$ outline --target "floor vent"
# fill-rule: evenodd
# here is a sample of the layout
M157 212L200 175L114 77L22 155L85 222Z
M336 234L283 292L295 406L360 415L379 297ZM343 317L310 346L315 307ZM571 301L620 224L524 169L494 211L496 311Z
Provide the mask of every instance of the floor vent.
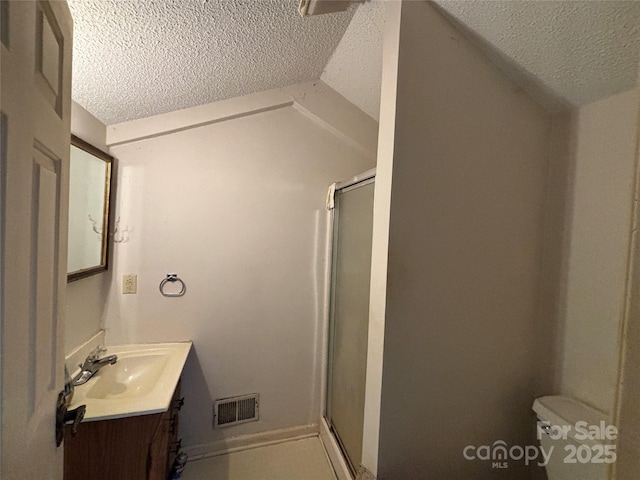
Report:
M214 405L214 428L231 426L259 420L259 394L246 395L215 400Z

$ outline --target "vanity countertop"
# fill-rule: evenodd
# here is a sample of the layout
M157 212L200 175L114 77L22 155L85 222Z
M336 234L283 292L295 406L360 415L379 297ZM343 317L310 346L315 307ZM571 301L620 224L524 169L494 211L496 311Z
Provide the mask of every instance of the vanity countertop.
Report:
M84 404L87 408L83 422L112 419L164 412L169 408L172 397L192 345L191 341L184 342L140 344L107 346L107 355L117 355L118 359L115 364L103 367L86 383L75 388L71 403L68 408L73 409Z

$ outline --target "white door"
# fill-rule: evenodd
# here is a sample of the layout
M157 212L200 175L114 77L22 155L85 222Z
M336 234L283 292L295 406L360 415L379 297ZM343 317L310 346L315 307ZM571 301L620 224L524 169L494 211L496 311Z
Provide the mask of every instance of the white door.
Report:
M72 19L65 1L9 1L1 0L1 70L0 205L1 227L0 272L1 356L0 379L2 436L0 445L1 457L0 478L8 480L62 479L62 448L55 445L55 414L57 395L64 383L63 317L66 277L71 73Z

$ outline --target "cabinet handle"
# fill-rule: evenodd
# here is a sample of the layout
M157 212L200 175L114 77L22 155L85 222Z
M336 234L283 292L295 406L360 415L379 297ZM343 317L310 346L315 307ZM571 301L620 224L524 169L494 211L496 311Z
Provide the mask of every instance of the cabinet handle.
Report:
M176 432L177 416L172 416L169 421L171 422L169 429L169 433L172 434L173 434Z
M175 442L171 442L171 446L170 451L172 454L177 454L181 449L181 445L182 439L179 439L179 440Z

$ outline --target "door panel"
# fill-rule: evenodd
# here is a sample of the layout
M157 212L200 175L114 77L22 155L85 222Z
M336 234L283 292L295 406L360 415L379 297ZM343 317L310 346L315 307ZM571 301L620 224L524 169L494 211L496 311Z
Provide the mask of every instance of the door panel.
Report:
M370 181L336 192L331 294L332 298L329 377L328 381L327 418L353 470L357 469L361 462L366 370L369 300L369 284L370 280L374 182Z
M1 82L0 111L2 122L0 215L3 219L1 232L0 279L1 294L0 343L2 359L0 376L1 420L2 424L0 477L14 480L29 479L62 479L62 449L55 446L55 413L57 394L63 387L63 297L66 286L66 264L70 119L72 20L65 1L9 1L2 0Z
M64 52L63 53L64 38L50 4L46 2L37 2L36 7L36 40L35 45L36 51L35 76L34 81L42 96L58 115L62 115L61 107L63 90L61 88L63 80Z
M30 331L30 357L29 370L36 373L31 377L30 402L34 407L39 405L56 386L56 338L58 327L56 278L58 273L58 252L57 245L59 218L59 160L54 160L42 153L39 149L34 149L34 168L31 216L33 222L32 239L34 247L31 261L35 269L31 295L31 304L37 306L32 312Z

